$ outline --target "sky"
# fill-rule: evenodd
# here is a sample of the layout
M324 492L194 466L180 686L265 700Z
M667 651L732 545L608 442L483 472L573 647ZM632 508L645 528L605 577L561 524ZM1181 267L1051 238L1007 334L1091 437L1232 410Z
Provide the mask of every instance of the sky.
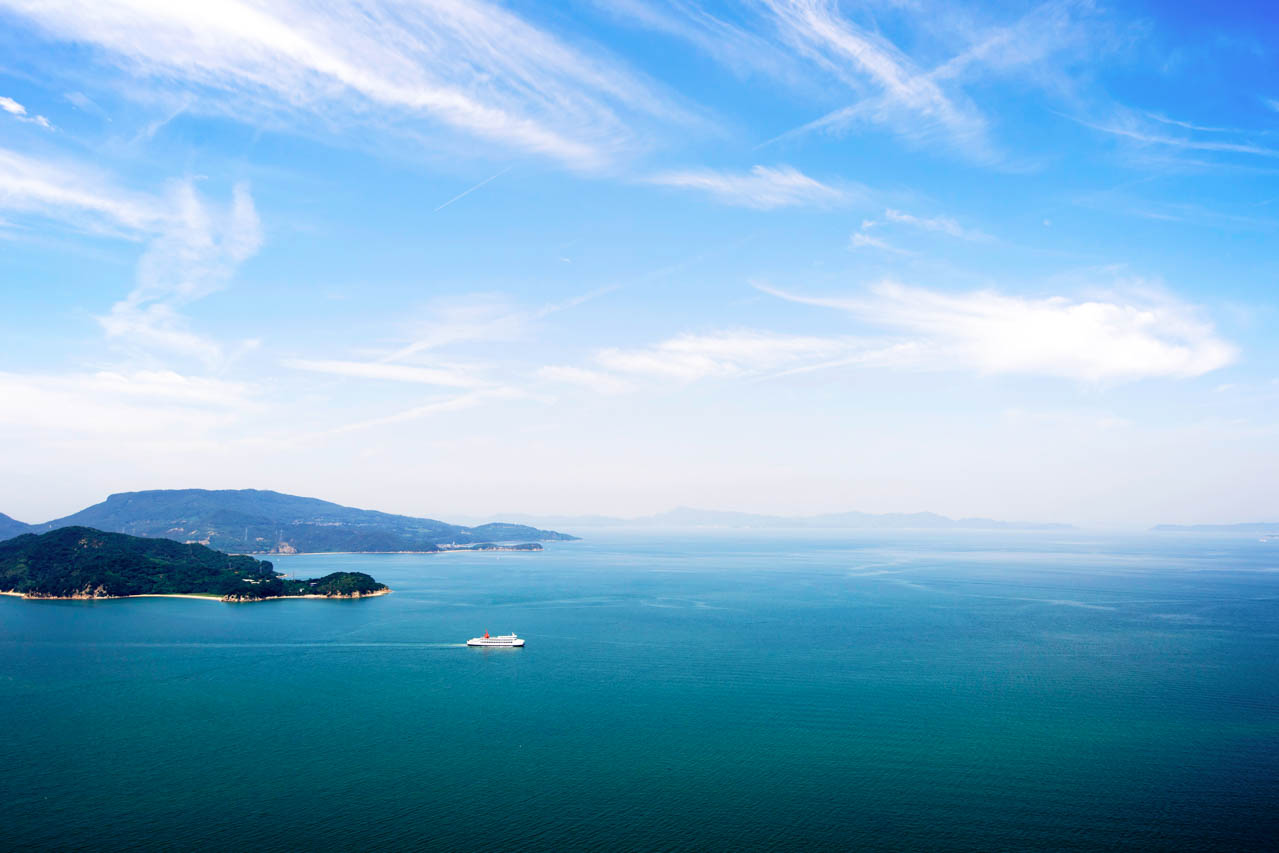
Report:
M911 511L1109 526L1279 519L1279 17L1270 3L745 0L726 4L645 0L157 3L152 0L0 0L0 511L31 523L61 516L120 491L150 488L266 488L382 510L449 519L511 513L645 515L679 505L784 514Z

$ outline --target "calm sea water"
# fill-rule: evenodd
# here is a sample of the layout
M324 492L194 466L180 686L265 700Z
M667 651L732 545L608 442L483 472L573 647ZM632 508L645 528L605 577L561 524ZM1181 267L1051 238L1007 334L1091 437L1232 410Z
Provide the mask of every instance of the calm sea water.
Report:
M360 601L284 601L241 605L162 599L86 602L0 601L0 846L10 849L368 850L407 846L455 850L906 850L1275 849L1279 844L1279 546L1246 539L1022 534L612 533L533 554L353 555L281 558L280 569L312 576L340 569L365 570L394 588L394 595ZM458 644L485 630L527 636L525 650L471 650Z

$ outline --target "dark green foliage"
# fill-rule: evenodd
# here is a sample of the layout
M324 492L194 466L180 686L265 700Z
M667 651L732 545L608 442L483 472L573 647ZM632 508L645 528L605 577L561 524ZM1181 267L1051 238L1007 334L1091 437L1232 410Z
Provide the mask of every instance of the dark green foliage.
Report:
M368 594L386 588L383 584L377 582L367 574L359 572L336 572L317 579L290 582L303 594L338 595Z
M299 580L275 578L267 582L253 583L242 583L238 589L227 595L240 600L253 600L277 597L316 595L335 597L355 597L386 590L385 585L378 582L369 575L361 572L335 572L320 578Z
M160 490L115 494L105 501L67 517L30 528L36 533L77 524L134 535L203 543L222 550L244 553L361 551L366 552L435 551L439 543L465 544L498 540L555 540L576 538L521 525L491 524L472 529L439 521L351 508L325 501L260 490Z
M241 555L234 556L200 545L105 532L85 527L64 527L41 535L25 534L0 543L0 590L50 597L97 597L154 594L204 593L246 600L285 596L370 594L387 588L365 573L339 572L314 580L283 579L274 570L272 563Z
M271 563L244 556L233 556L199 545L184 544L165 539L147 539L76 526L61 528L41 535L25 534L0 543L0 589L58 597L78 595L118 596L144 594L203 593L225 594L231 588L246 585L245 579L269 581L276 577Z

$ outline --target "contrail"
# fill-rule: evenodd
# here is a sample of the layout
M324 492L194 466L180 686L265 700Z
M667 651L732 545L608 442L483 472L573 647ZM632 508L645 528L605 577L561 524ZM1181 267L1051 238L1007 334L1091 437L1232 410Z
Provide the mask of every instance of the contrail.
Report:
M469 188L435 208L433 212L437 212L457 201L474 191L478 189L509 171L514 167L509 166L504 169Z

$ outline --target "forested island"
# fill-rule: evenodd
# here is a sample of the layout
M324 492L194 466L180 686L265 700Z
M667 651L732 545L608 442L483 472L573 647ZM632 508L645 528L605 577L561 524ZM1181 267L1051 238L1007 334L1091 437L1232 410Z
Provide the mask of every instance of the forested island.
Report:
M242 555L230 555L199 544L185 544L166 539L140 537L77 526L59 528L44 534L24 534L0 543L0 592L31 598L92 599L136 596L181 595L215 598L235 602L290 597L352 598L384 594L391 590L363 572L338 572L314 579L289 579L276 572L272 563Z

